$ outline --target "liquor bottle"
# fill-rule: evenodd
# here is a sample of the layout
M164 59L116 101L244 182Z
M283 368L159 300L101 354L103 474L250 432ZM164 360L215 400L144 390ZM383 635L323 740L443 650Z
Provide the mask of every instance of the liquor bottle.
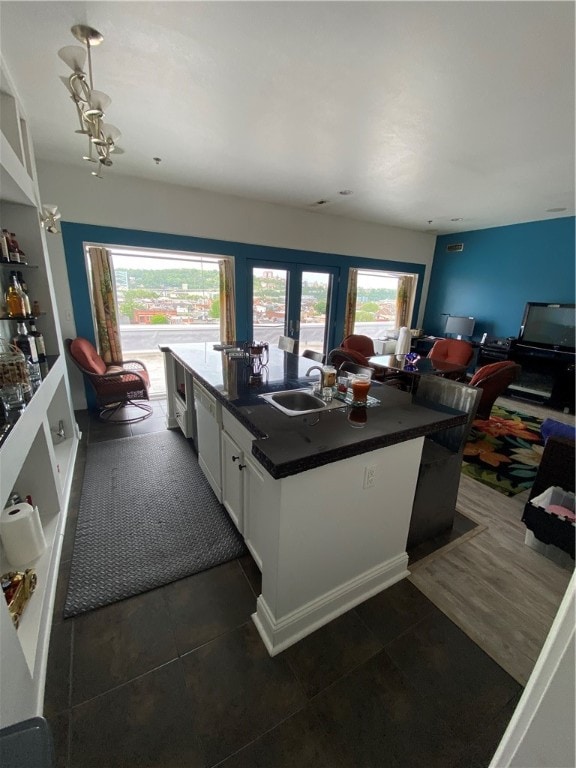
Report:
M37 330L34 319L29 321L30 330L28 334L35 339L38 356L39 363L41 364L46 362L46 352L44 338L42 333Z
M36 300L34 300L32 306L32 313L34 317L38 317L41 313L40 303Z
M17 336L13 338L14 343L26 357L27 361L36 364L38 363L38 355L35 340L35 338L29 335L24 321L17 324Z
M32 316L32 310L30 301L28 293L27 285L21 271L17 271L17 279L23 294L26 310L25 314L28 316Z
M0 261L7 263L10 261L10 258L8 246L8 242L5 235L3 230L0 234Z
M23 295L18 283L17 277L15 272L11 272L9 277L10 283L5 295L7 312L9 317L20 317L26 315L26 307Z
M10 238L12 242L14 251L18 254L18 261L21 263L26 263L25 258L25 254L20 247L16 238L15 233L10 233Z
M14 244L10 235L7 229L3 229L2 233L6 239L9 253L9 261L13 263L19 263L20 259L19 252L17 248Z

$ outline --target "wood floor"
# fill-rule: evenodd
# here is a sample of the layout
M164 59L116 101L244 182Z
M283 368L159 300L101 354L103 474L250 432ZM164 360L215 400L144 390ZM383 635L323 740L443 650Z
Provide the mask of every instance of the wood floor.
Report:
M510 498L462 475L457 503L460 511L479 525L463 537L410 566L410 580L492 658L520 683L525 685L545 640L572 573L526 546L524 540L526 529L520 518L529 491ZM548 417L573 425L576 417L553 411L523 401L500 398L498 403L507 408L543 418Z

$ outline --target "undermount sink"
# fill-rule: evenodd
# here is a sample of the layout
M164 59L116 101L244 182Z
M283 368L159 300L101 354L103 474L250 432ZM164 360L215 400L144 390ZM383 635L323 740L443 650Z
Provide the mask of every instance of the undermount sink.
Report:
M286 415L291 416L302 415L334 407L342 407L342 404L334 401L328 403L311 393L309 389L304 390L291 390L260 395L264 399Z

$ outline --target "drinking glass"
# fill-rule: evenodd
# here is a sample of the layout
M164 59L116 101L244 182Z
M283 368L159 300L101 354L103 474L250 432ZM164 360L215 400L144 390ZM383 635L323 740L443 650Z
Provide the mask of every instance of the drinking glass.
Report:
M15 384L7 384L0 387L0 400L7 415L11 412L23 408L25 404L22 385L17 383Z
M352 377L352 405L358 405L365 406L367 402L367 398L371 383L371 376L368 374L354 374Z

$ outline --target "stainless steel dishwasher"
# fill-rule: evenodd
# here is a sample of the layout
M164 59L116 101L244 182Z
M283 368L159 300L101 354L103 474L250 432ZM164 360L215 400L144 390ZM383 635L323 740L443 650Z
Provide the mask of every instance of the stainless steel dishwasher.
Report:
M194 402L196 414L197 430L197 441L199 464L206 478L220 502L222 501L221 475L221 430L222 426L221 407L214 397L201 385L194 380Z

